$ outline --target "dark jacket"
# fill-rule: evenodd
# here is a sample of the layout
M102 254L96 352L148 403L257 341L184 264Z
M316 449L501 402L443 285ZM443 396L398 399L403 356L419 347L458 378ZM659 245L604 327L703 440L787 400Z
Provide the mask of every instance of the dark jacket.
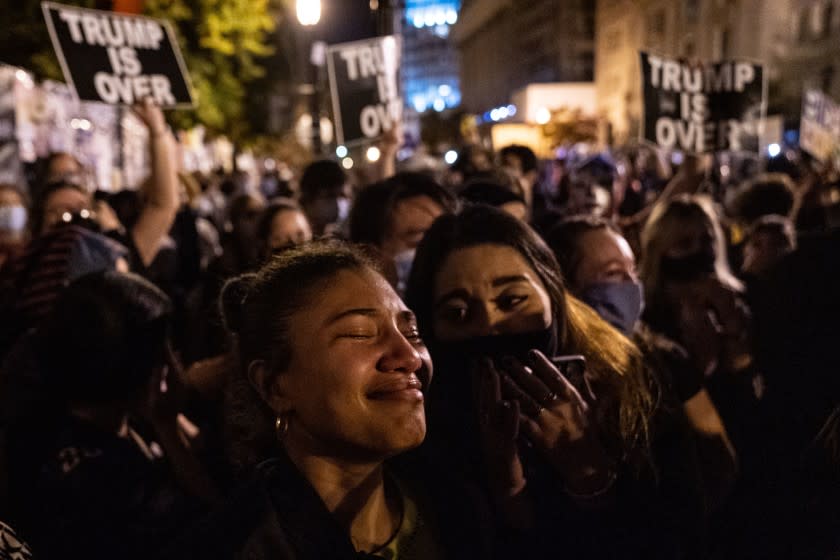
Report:
M243 484L222 507L198 523L162 556L168 559L193 558L211 559L284 560L350 560L372 557L356 551L347 533L330 513L315 490L284 454L261 464L249 481ZM438 539L448 559L491 558L491 550L485 539L493 537L482 535L483 515L474 508L474 503L464 491L444 487L437 476L432 484L426 485L397 465L393 470L401 483L406 483L421 500L422 515L438 530Z

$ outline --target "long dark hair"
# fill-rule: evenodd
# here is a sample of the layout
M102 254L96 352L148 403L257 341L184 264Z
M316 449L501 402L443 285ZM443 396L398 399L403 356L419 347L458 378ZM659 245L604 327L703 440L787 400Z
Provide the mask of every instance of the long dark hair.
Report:
M433 305L435 278L448 256L456 250L481 245L499 245L513 248L526 260L543 283L550 297L559 348L563 354L583 354L587 361L587 371L599 396L599 415L604 436L616 453L622 454L642 448L647 453L651 417L656 407L658 391L643 364L642 356L634 344L604 321L590 308L567 293L558 263L549 247L530 227L501 210L482 205L466 206L460 213L442 216L432 225L418 248L406 293L406 304L416 313L422 336L433 349L436 340L433 328ZM439 372L437 383L445 383L446 372Z
M250 364L256 361L264 361L269 375L278 375L288 368L293 352L290 337L291 317L312 302L322 288L341 271L377 268L360 252L351 246L335 241L319 241L303 246L292 248L275 256L257 272L243 275L228 281L222 292L220 304L226 327L232 336L239 366L230 381L227 398L226 434L234 467L241 469L249 467L271 456L276 450L276 441L272 430L275 415L250 382L247 375Z

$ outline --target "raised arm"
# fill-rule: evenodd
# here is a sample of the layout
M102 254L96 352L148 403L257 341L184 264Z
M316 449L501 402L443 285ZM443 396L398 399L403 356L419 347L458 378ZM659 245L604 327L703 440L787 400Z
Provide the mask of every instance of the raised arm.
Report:
M179 205L176 154L174 138L166 123L162 110L148 98L134 108L135 114L142 120L149 130L152 168L151 177L144 184L144 204L137 222L130 233L138 253L144 266L150 265L159 251L161 242L168 234L174 222Z

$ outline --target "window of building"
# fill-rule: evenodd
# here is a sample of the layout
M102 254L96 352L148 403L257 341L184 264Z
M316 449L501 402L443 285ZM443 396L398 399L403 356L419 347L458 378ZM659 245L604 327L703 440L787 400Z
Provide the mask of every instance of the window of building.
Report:
M691 25L695 25L699 22L701 5L700 0L684 0L683 9L684 17L687 24Z
M810 10L804 7L799 14L798 37L799 41L802 42L806 41L810 35L809 30Z
M834 26L834 17L835 13L834 4L833 0L829 0L825 2L823 9L823 38L827 38L830 36Z
M648 15L647 27L652 40L659 42L663 41L665 37L667 29L667 15L665 9L660 7L651 11Z

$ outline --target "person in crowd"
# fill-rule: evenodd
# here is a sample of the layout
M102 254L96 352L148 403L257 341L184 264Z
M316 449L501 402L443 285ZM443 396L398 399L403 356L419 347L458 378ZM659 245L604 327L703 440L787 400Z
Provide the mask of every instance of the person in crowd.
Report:
M597 154L579 163L570 169L565 193L561 193L561 201L564 214L568 216L582 214L610 218L613 211L613 199L615 184L618 178L616 166L608 156L601 154Z
M79 225L67 224L39 237L29 244L24 252L9 268L0 292L0 356L11 349L19 337L31 329L37 327L50 312L54 303L68 283L84 275L105 270L128 271L128 252L124 246L105 236Z
M432 364L414 317L389 284L358 251L334 242L318 242L281 252L256 273L233 279L225 288L225 321L237 340L240 365L231 389L232 457L252 478L227 505L184 539L182 546L171 551L171 557L328 559L381 558L484 558L490 553L481 544L482 534L468 529L477 516L463 513L467 502L440 485L423 486L424 469L401 470L398 456L422 444L427 429L424 402L432 377Z
M603 219L582 216L568 218L557 224L548 236L547 241L558 261L571 293L590 306L605 320L635 342L642 351L661 385L674 393L690 426L696 437L710 510L721 504L732 487L736 472L736 456L722 421L704 385L703 375L689 359L687 353L675 343L655 334L640 321L644 305L644 290L637 274L635 257L627 241L611 223Z
M359 192L352 208L349 221L349 240L372 248L378 259L382 261L383 272L400 294L404 291L416 248L425 233L437 217L444 213L454 211L456 204L454 196L428 176L418 173L402 172L385 181L368 186Z
M330 160L320 160L310 164L304 171L300 181L300 203L310 223L315 237L338 235L349 215L352 196L351 186L347 175L337 162Z
M257 239L263 248L263 258L266 260L274 254L295 246L310 242L313 238L312 230L306 215L298 204L293 199L275 198L264 210L257 227Z
M15 186L7 184L0 184L0 275L4 271L8 263L18 256L25 246L28 238L26 229L28 213L25 197Z
M130 231L123 231L112 209L100 201L95 201L83 185L65 173L49 172L46 183L39 185L34 197L30 225L33 238L42 235L63 221L68 221L79 215L97 221L101 229L113 234L131 250L131 269L140 272L154 260L162 242L167 235L174 221L179 206L178 195L178 181L173 148L174 139L168 128L162 111L148 97L143 103L135 106L134 110L149 130L152 167L152 175L144 185L144 202L136 223ZM58 164L53 163L51 169Z
M753 538L746 537L759 527L764 527L762 504L768 494L759 484L773 455L768 456L765 439L768 411L766 378L754 359L752 332L756 325L752 322L742 285L729 269L724 236L715 210L707 196L679 195L653 209L642 233L643 250L640 273L645 289L645 308L643 318L653 331L677 343L685 349L696 368L704 374L706 387L724 423L738 455L740 476L733 496L719 520L716 544L731 543L734 550L748 550ZM755 518L748 528L743 520Z
M699 494L699 476L689 457L690 437L677 426L655 426L659 391L654 377L645 369L641 354L631 342L566 291L556 259L542 240L527 225L499 210L479 204L437 219L419 246L406 297L436 363L437 379L429 396L429 453L465 480L481 480L498 512L499 534L506 551L501 557L536 557L556 549L558 540L563 540L566 552L592 558L631 557L681 557L689 552L702 528L702 500ZM657 460L666 454L679 464L666 465ZM662 475L659 486L654 471Z
M43 184L48 184L53 182L64 181L81 185L86 185L86 171L85 167L80 160L71 154L66 152L53 152L43 161L43 165L40 171L38 183Z
M480 176L471 180L458 194L461 199L467 202L478 204L484 204L502 209L523 222L527 222L529 217L529 207L520 185L509 180L508 176L501 172L485 178Z
M744 257L741 271L743 275L752 277L763 274L778 263L784 256L796 249L796 234L793 223L790 219L780 215L766 215L756 220L747 232L744 245Z
M456 189L468 182L477 174L486 173L492 171L493 167L491 156L484 149L477 145L468 145L460 150L456 162L450 166L446 179L446 186L450 188Z
M223 235L222 242L222 255L218 262L210 267L218 270L224 280L255 269L261 261L261 256L258 244L258 230L259 222L265 208L265 202L258 195L243 193L233 197L228 208L228 217L226 231Z
M792 180L786 175L779 173L771 173L757 176L745 182L733 196L730 206L730 213L747 229L763 216L773 215L791 218L796 204L795 187Z
M515 144L502 148L499 153L503 168L509 171L519 183L523 192L526 205L529 209L533 209L535 202L535 191L539 177L539 162L537 156L529 147Z
M33 340L39 370L45 389L45 405L27 412L8 427L6 454L12 483L11 500L17 523L39 558L150 558L186 523L216 498L216 491L188 440L179 414L180 370L167 339L171 308L165 294L140 277L110 270L78 278L59 295L52 311Z

